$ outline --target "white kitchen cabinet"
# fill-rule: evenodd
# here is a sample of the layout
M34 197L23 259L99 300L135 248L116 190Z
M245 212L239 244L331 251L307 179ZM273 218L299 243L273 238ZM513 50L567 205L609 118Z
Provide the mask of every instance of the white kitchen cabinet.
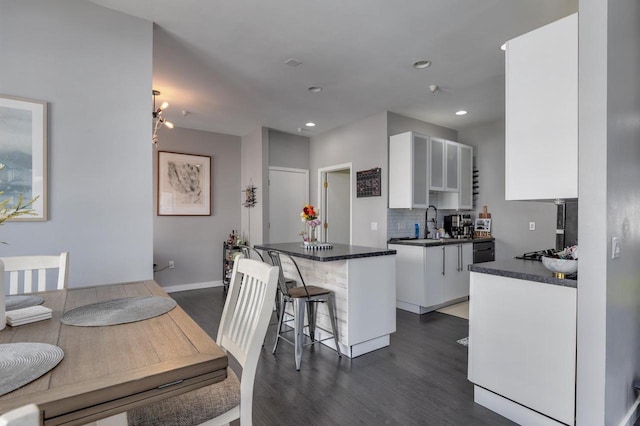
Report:
M473 261L473 248L472 244L467 243L465 244L446 245L445 248L445 282L443 294L443 301L455 300L469 296L469 273L467 266Z
M429 164L430 168L429 170L430 182L429 186L431 191L445 191L445 174L446 162L445 158L446 148L446 140L438 138L430 138L429 147Z
M429 164L430 168L429 173L430 178L429 187L431 191L442 191L459 192L459 186L459 143L439 138L431 137L429 142L430 160Z
M472 262L472 243L455 244L427 246L419 245L389 244L389 248L396 250L396 290L397 308L420 314L432 311L453 302L469 296L469 273L466 266Z
M459 192L443 192L438 194L437 208L442 209L469 210L473 209L473 147L464 144L456 143L458 150L458 163L457 170L459 188Z
M441 305L446 299L445 295L446 267L444 260L445 246L437 246L424 248L426 260L425 259L426 273L425 288L428 296L426 301L427 303L421 306L426 308Z
M427 303L425 285L426 278L425 259L425 248L420 246L398 245L389 244L388 247L397 251L396 256L396 300L425 307Z
M428 136L412 132L406 132L401 134L391 136L389 143L389 208L427 208L429 204L428 177Z
M503 415L520 424L575 424L576 332L577 292L576 288L481 273L472 271L470 279L471 286L470 299L468 379L474 384L474 401Z
M445 173L446 177L445 184L445 191L458 192L460 188L459 183L459 173L458 175L459 167L459 144L448 140L445 147L446 157L446 162Z
M567 17L508 41L506 45L506 96L505 199L510 200L541 200L578 198L578 18L576 13Z

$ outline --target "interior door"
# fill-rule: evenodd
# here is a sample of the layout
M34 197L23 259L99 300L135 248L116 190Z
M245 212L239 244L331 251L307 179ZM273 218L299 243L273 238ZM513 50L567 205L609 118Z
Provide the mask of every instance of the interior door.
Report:
M295 242L302 241L299 233L305 228L300 218L300 213L305 204L309 202L309 177L308 170L270 167L269 172L269 243Z
M326 218L322 221L327 223L326 234L326 241L333 243L350 244L350 177L351 175L349 170L340 170L325 173L326 181Z

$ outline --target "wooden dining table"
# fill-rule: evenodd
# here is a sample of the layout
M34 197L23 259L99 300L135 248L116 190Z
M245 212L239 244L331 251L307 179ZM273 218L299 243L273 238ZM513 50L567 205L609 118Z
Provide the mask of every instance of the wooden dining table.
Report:
M178 306L167 313L146 320L125 324L100 327L81 327L62 324L60 320L63 313L80 306L120 298L140 296L168 296L155 281L140 282L61 290L38 293L44 300L43 305L53 310L52 319L14 327L8 326L0 332L0 343L38 342L56 345L64 351L64 359L48 373L33 382L0 397L0 413L31 403L37 404L42 413L43 425L81 425L114 415L148 403L184 393L226 379L227 354Z

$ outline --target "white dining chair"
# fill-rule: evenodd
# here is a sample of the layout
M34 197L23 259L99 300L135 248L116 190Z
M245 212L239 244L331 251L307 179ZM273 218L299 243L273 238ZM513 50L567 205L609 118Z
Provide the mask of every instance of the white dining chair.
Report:
M59 255L47 255L25 256L1 257L0 259L4 264L4 270L9 276L9 295L37 292L48 290L46 285L47 277L47 270L52 269L58 269L58 273L56 289L61 290L67 287L68 278L69 252L63 252Z
M38 408L35 404L29 404L10 411L9 411L0 416L0 426L40 426L40 412Z
M242 377L239 381L231 368L227 369L227 379L219 383L133 409L128 412L128 425L133 426L182 425L198 425L207 426L227 424L239 418L241 426L250 426L252 422L252 405L255 376L260 352L274 306L279 268L256 260L246 259L241 255L234 263L231 281L218 331L217 344L236 359L242 368Z

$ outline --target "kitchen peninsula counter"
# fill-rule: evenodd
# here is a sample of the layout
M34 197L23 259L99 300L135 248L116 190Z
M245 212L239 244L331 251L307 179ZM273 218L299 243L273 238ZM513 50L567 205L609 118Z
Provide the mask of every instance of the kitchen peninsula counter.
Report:
M468 378L474 385L474 401L520 424L574 425L575 406L577 280L556 278L538 260L509 259L470 265L470 289Z
M389 345L390 341L390 334L396 331L396 251L391 249L335 244L329 249L306 249L298 242L293 243L258 244L253 247L259 250L276 250L289 255L294 258L307 285L317 285L331 290L335 297L336 315L341 352L350 357L355 357ZM286 256L282 256L283 271L287 277L300 281L297 272ZM320 327L330 330L330 323L325 308L320 307L317 313L317 322ZM334 345L334 339L323 342L330 346ZM320 338L327 337L320 329Z
M534 260L518 259L509 259L468 265L469 271L511 278L574 288L577 288L577 279L562 279L554 277L552 272L545 268L542 262Z

